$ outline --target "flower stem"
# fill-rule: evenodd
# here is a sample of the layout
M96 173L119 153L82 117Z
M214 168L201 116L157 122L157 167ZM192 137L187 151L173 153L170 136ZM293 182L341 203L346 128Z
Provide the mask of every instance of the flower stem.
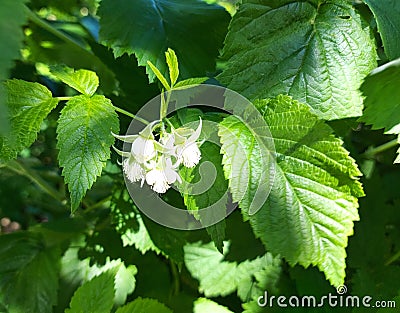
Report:
M370 148L362 155L366 158L372 158L376 155L390 149L394 147L398 144L398 139L394 139L394 140L388 142L377 147L371 148Z
M113 106L115 110L116 111L125 115L132 118L133 119L135 119L141 122L146 125L150 123L146 120L125 110L114 105Z

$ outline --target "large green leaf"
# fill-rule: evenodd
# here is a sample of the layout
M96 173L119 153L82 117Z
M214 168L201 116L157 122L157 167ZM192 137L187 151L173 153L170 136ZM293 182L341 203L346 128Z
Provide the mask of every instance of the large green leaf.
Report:
M8 77L8 72L12 66L12 61L20 57L19 51L22 47L23 37L22 25L26 22L26 8L24 4L28 0L3 0L1 4L0 17L0 83ZM5 105L6 101L6 92L1 85L0 88L0 133L3 133L7 129L6 125L8 124L6 117L7 117L7 110Z
M56 304L57 299L58 279L58 274L60 265L61 251L59 247L46 247L42 237L35 234L26 232L20 232L12 234L0 236L0 303L6 306L9 313L49 313L53 312L52 306Z
M110 156L110 147L114 141L111 131L118 134L119 128L118 117L111 103L111 101L103 96L96 95L92 97L83 95L76 96L69 100L61 112L57 129L58 138L57 146L59 150L59 162L63 169L62 173L68 186L71 196L71 210L75 211L86 192L92 185L100 174Z
M184 182L181 190L187 209L191 211L200 221L204 225L208 226L206 229L214 242L218 250L222 252L223 245L223 241L225 237L225 225L226 207L228 200L228 181L225 179L222 164L222 157L219 146L210 142L206 142L200 147L202 156L198 165L194 168L185 168L181 169L180 173ZM210 225L214 221L219 221L218 223ZM207 210L201 210L207 208Z
M8 94L7 104L10 116L11 126L10 133L4 136L0 136L0 141L2 144L0 147L0 161L6 161L15 158L22 149L31 145L35 140L40 129L42 122L57 104L58 100L52 98L51 92L45 87L37 83L33 83L20 80L11 80L4 83Z
M172 311L163 304L154 299L151 299L138 297L138 298L124 306L119 308L116 312L117 313L138 313L147 312L168 313L172 313Z
M400 82L400 59L397 59L378 68L371 73L365 80L361 87L361 91L365 97L365 109L361 121L365 122L368 124L372 125L372 129L377 129L384 128L387 134L399 134L399 144L400 142L400 94L399 90ZM400 163L400 156L398 156L394 162Z
M304 266L315 265L323 272L332 284L336 286L342 284L345 276L345 264L347 237L353 233L353 221L358 220L357 197L364 194L357 177L361 175L353 159L349 157L348 152L341 146L342 142L333 136L331 128L318 119L305 104L300 103L287 96L278 96L277 98L255 102L269 126L276 148L275 181L268 199L256 214L247 216L248 202L239 199L239 204L245 216L249 218L255 234L261 238L267 249L273 253L282 255L293 266L298 263ZM237 186L239 180L246 181L246 175L256 175L266 167L252 158L252 151L258 151L257 143L252 131L236 117L230 115L220 125L220 133L224 158L224 167L226 174L230 179L230 185ZM231 171L238 171L243 161L243 153L237 154L243 149L252 171L233 176ZM238 189L232 189L233 199L238 199ZM254 192L254 188L248 188L250 197ZM234 149L240 145L241 149Z
M385 52L389 59L392 60L400 57L400 18L399 20L400 12L400 2L397 0L363 0L368 5L375 16L377 22L378 30L380 34L382 39Z
M274 289L279 278L281 269L280 264L280 259L272 257L272 255L268 253L253 260L247 260L241 263L237 264L237 262L224 261L224 258L228 251L227 241L224 247L224 254L222 254L216 249L212 243L204 244L197 242L198 243L188 244L184 247L185 257L185 264L192 276L200 281L199 290L207 297L225 296L237 290L238 296L245 302L248 298L252 298L254 294L258 294L259 291L254 283L260 274L268 281L264 287Z
M150 1L146 0L129 1L125 0L103 0L99 8L100 24L100 36L106 45L113 48L116 57L126 53L136 55L139 65L146 66L150 81L154 81L155 76L148 66L147 61L151 61L161 72L165 77L169 76L164 54L169 47L175 50L180 61L180 72L183 78L198 76L203 76L209 71L215 71L215 59L221 46L226 33L229 20L229 15L223 8L216 5L209 5L199 0L188 0L183 2L176 0L169 1L163 0Z
M335 119L361 115L362 99L358 90L362 79L375 67L376 61L375 47L369 33L369 29L364 26L359 16L348 1L317 1L294 1L246 0L233 18L225 43L223 57L227 62L226 69L217 77L222 83L251 100L285 94L291 95L297 100L307 103L319 117L326 119Z
M85 283L77 289L72 298L70 304L70 308L65 311L67 313L84 313L88 312L99 313L110 313L113 305L114 295L114 284L115 270L109 270L95 277L91 280Z

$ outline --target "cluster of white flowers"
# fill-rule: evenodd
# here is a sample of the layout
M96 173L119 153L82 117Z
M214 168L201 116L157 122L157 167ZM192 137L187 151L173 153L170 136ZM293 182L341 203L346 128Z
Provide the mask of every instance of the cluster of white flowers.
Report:
M123 136L112 134L117 138L125 142L132 143L130 152L125 152L114 148L118 153L124 157L122 164L123 170L129 181L134 182L140 181L142 187L145 181L156 193L164 193L169 189L171 184L182 181L178 171L181 165L189 168L193 167L199 163L201 156L198 140L202 129L202 121L200 120L199 125L196 130L185 128L172 129L170 133L164 130L160 134L160 139L157 141L154 136L153 132L159 121L155 121L149 124L137 135L131 135Z

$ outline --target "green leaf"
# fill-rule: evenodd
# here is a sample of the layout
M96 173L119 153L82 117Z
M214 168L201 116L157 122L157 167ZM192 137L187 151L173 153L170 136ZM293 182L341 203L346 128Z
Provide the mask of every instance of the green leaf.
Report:
M192 276L200 281L199 291L205 294L206 297L225 296L237 290L238 296L244 301L258 289L254 289L254 278L260 274L268 280L268 286L273 289L279 278L280 272L280 259L272 257L270 253L252 260L248 260L238 264L235 262L224 261L224 258L228 251L229 244L225 241L224 254L222 254L216 249L212 243L204 244L198 242L185 245L184 249L185 255L185 264Z
M400 143L400 94L399 90L400 80L400 59L397 59L374 70L365 80L360 89L365 97L364 104L365 104L364 115L359 119L367 124L372 125L372 129L379 129L384 128L387 134L398 134ZM396 163L400 163L400 154L395 161ZM400 153L400 148L398 152Z
M102 0L98 13L100 17L100 39L108 46L112 48L116 57L123 55L124 53L133 54L137 57L139 65L146 66L150 81L153 82L155 77L146 61L150 61L160 70L164 77L168 76L168 69L164 57L164 52L169 48L174 49L180 61L180 71L183 78L202 76L215 70L215 61L225 36L230 17L228 13L221 7L217 5L209 5L199 0L188 0L184 2L177 0L168 1L160 0L151 1L145 0L138 0L134 2L128 2L124 0Z
M255 235L260 237L269 252L283 256L292 267L298 263L306 267L314 265L324 272L328 280L336 287L344 282L347 239L353 232L353 221L358 220L357 197L364 195L357 177L361 175L354 161L343 147L341 141L333 136L331 128L317 118L306 105L293 100L287 96L279 96L274 99L255 101L269 127L276 147L275 179L270 195L258 212L248 217L248 202L241 200L239 204L245 217L249 218ZM240 180L246 182L248 175L258 177L257 173L264 170L264 165L251 158L258 147L252 131L237 118L231 115L220 124L220 133L224 158L224 171L229 178L234 201L238 197ZM242 151L234 148L240 146L244 150L250 172L245 172L240 175L232 175L232 171L238 171L243 161ZM253 188L247 188L251 199Z
M57 147L59 150L59 162L63 169L62 173L68 186L71 196L71 209L73 213L76 210L81 200L87 191L97 179L110 156L110 146L114 143L114 138L110 132L118 133L119 129L118 117L114 110L110 100L102 96L97 95L90 98L85 95L73 97L62 110L58 123L57 131L58 137Z
M168 313L173 313L172 311L163 304L154 299L144 298L139 297L132 302L124 306L119 308L116 312L117 313L140 313L147 312Z
M43 121L51 111L58 103L58 99L53 99L50 91L45 87L37 83L33 83L20 80L10 80L5 83L6 90L8 94L7 104L11 123L11 130L9 134L0 137L2 144L0 147L0 160L4 162L16 158L18 153L24 148L28 147L35 141Z
M171 88L166 79L157 67L149 61L147 61L147 65L149 66L151 70L159 80L162 84L166 90L170 90Z
M0 83L7 78L8 78L9 72L13 65L13 60L14 60L20 57L20 51L22 47L24 37L22 27L26 22L27 18L27 10L24 4L28 0L3 0L1 5L0 16L1 25L0 30ZM6 92L1 85L0 88L0 134L4 133L8 129L7 112L6 104L7 96Z
M110 313L113 306L114 294L114 281L115 273L113 270L109 270L87 282L77 289L72 298L70 304L70 308L65 311L67 313Z
M97 266L95 265L91 267L88 273L88 279L91 279L91 277L100 275L102 273L112 270L115 274L115 281L114 279L115 287L115 293L114 304L121 305L125 303L128 295L134 291L136 285L136 281L135 276L137 273L137 269L135 265L130 265L126 267L124 263L119 259L110 261L108 257L105 266Z
M211 142L205 142L200 148L202 157L198 165L194 168L182 168L180 172L182 178L184 182L181 190L187 209L193 213L198 220L204 225L209 225L206 229L214 242L218 250L222 252L223 246L223 241L225 238L225 225L226 207L228 200L228 181L225 180L223 168L221 164L222 160L219 146ZM219 221L217 224L210 225L213 221Z
M183 89L193 87L193 85L198 85L203 83L209 79L208 77L200 77L196 78L191 78L184 80L180 81L176 84L174 85L174 89Z
M298 100L308 104L319 117L326 119L337 119L361 115L362 99L358 89L362 80L376 65L376 55L374 43L370 36L370 31L363 23L349 1L319 1L317 6L311 1L274 1L280 3L272 5L270 0L249 0L244 2L232 20L223 51L223 57L227 62L226 69L217 77L222 83L251 100L276 96L280 94L288 94Z
M225 307L220 305L215 302L205 298L200 298L194 302L194 313L211 313L209 312L216 313L234 313Z
M168 48L167 52L165 53L167 65L168 65L169 72L170 78L171 86L174 86L178 78L179 74L179 68L178 61L177 57L173 49Z
M378 30L381 36L385 52L389 59L392 60L400 57L400 21L399 17L400 13L400 2L396 0L363 0L369 7L373 13L377 22Z
M87 96L93 96L97 89L99 85L99 79L95 72L87 70L83 70L83 69L75 71L72 69L64 67L62 68L56 67L50 72L63 82L72 88Z
M52 247L46 247L41 237L35 234L24 232L19 232L0 236L0 252L1 256L0 265L0 303L4 304L7 308L9 313L49 313L53 312L53 307L57 302L58 277L61 255L61 251L58 246Z

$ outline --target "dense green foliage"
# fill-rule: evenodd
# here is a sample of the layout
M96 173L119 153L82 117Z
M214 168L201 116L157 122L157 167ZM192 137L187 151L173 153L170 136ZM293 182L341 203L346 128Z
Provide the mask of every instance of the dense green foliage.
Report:
M29 1L3 0L0 12L0 313L90 312L229 313L280 312L281 306L263 307L258 304L261 295L290 296L314 295L317 299L347 288L347 295L371 296L373 308L353 307L285 308L289 312L397 312L400 305L400 195L398 191L400 151L396 152L400 139L400 2L394 0L378 1L318 0L244 0L240 1L190 0L105 0ZM201 159L197 165L178 168L181 182L158 197L173 207L188 211L202 230L177 230L158 224L143 213L128 191L120 164L123 147L116 134L124 135L135 116L146 103L165 90L160 102L160 123L155 137L162 139L163 131L194 133L187 125L201 121L203 128L199 136ZM167 104L180 90L184 99L195 98L189 88L204 83L227 87L249 99L252 105L244 108L228 95L223 110L202 105L178 110L167 116ZM397 301L397 308L378 309L376 301ZM224 218L233 201L239 208Z

